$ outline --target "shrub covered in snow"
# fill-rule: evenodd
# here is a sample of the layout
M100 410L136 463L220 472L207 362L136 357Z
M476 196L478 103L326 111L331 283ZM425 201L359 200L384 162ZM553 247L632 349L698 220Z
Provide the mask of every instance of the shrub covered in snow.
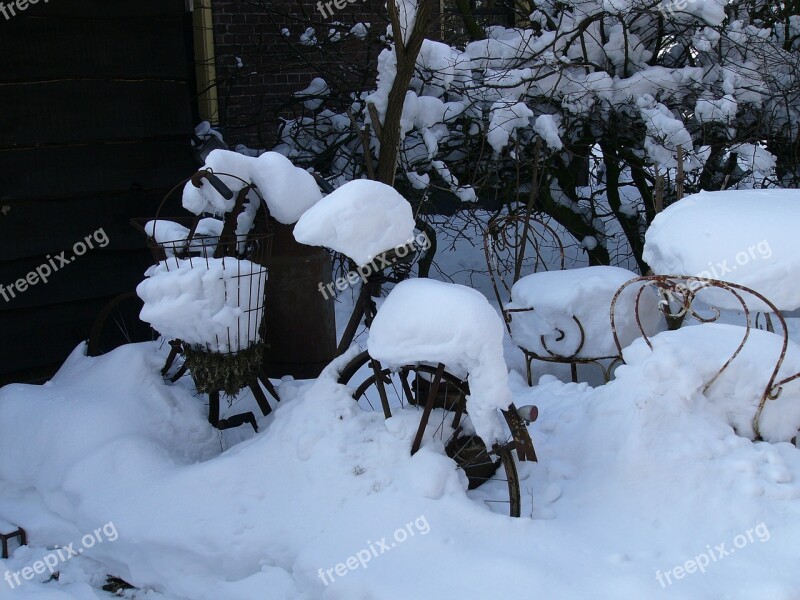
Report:
M398 51L397 33L390 26L374 72L364 73L360 80L377 82L372 89L332 91L311 114L284 121L276 150L305 165L312 165L341 183L366 174L365 145L373 159L399 152L398 182L416 189L447 190L462 200L474 200L477 194L509 201L527 201L530 185L537 185L541 208L570 230L597 264L622 264L622 255L632 254L641 273L648 269L641 256L644 229L657 214L653 182L657 176L666 176L666 204L675 198L680 150L687 191L736 187L796 186L800 181L796 152L800 113L795 100L800 59L800 22L792 10L772 11L776 3L714 0L647 2L639 0L569 0L520 6L513 27L476 25L458 44L425 39L413 63L414 74L407 89L401 89L400 146L388 148L378 130L386 123L390 99L409 53ZM419 13L431 0L396 0L398 13L409 19L400 25L406 39ZM318 35L313 46L296 48L314 65L320 50L334 54L341 42ZM352 65L343 62L341 78L325 72L326 81L351 79ZM353 134L352 114L361 128L369 125L369 140ZM533 182L533 165L538 160L541 180ZM336 68L329 60L319 70Z

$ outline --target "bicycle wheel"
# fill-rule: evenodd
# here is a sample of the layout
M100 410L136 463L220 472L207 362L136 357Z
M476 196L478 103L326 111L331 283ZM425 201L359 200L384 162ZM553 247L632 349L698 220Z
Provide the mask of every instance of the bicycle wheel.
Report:
M104 354L124 344L155 340L157 335L150 325L140 320L139 315L144 304L135 292L127 292L114 298L105 305L94 321L87 343L87 355L94 357Z
M350 386L352 396L363 410L382 411L387 418L403 411L416 411L420 419L420 426L414 443L418 446L423 439L434 439L440 442L444 451L465 474L468 480L469 496L486 503L492 510L520 517L521 505L519 481L512 451L516 445L510 433L504 442L487 451L483 440L475 433L466 410L466 398L469 393L467 383L447 372L428 365L408 365L396 370L385 369L365 352L361 352L340 372L339 383ZM432 409L427 417L424 411L438 376L439 382L432 399Z

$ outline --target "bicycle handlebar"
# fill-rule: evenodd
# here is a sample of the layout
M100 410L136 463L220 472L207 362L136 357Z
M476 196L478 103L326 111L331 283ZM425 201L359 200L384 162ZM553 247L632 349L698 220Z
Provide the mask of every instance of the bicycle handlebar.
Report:
M203 179L207 180L214 189L227 200L232 199L234 194L214 173L207 169L203 169L194 174L191 179L193 185L200 189L203 185ZM323 192L330 193L335 190L326 180L316 173L312 173L318 185Z
M232 199L234 195L231 189L222 182L217 175L208 170L199 170L191 179L192 183L195 187L200 188L204 185L202 179L206 179L209 183L221 196L227 200Z

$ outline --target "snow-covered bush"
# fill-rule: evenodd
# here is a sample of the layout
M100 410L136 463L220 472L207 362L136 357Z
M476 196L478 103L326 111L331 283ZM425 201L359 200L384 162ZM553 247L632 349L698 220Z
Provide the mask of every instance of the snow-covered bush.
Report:
M533 0L516 18L517 26L467 27L472 36L461 44L424 39L415 58L408 58L417 16L432 0L395 0L405 47L398 49L398 36L392 24L386 30L386 46L378 56L374 87L333 90L331 64L326 62L326 91L318 110L284 123L277 151L344 181L368 174L368 162L378 159L378 170L399 151L397 184L420 190L436 188L468 201L477 197L528 202L553 216L579 240L596 240L585 248L594 263L620 262L617 252L631 252L640 271L647 266L641 257L643 232L659 209L654 188L657 176L666 176L666 204L675 199L679 149L687 190L786 185L800 183L796 142L800 131L800 80L800 19L791 5L741 0L696 0L677 7L652 0L568 0L557 2ZM409 85L401 90L399 122L392 121L392 97L410 59L414 61ZM306 52L332 52L338 42L318 35L318 42ZM390 145L387 129L399 129L399 149ZM461 3L463 22L475 21Z

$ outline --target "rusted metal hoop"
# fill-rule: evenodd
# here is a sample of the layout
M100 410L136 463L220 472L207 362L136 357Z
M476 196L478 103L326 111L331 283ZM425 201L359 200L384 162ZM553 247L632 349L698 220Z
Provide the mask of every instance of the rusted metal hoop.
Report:
M749 338L752 327L751 311L745 299L746 294L757 299L769 308L778 320L782 329L782 340L781 351L761 396L752 424L757 439L761 439L759 424L761 414L768 399L775 399L781 394L781 386L800 377L799 373L775 383L785 358L788 345L788 330L785 320L780 311L770 300L760 293L743 285L712 279L705 279L682 275L650 275L632 279L621 286L612 299L610 314L612 333L617 350L622 356L622 349L616 326L616 311L617 303L624 290L633 285L639 285L634 306L636 324L643 339L652 351L653 345L641 322L640 313L641 298L645 288L655 288L665 297L659 304L670 310L670 299L680 302L680 316L690 315L702 323L713 323L721 316L718 307L708 306L713 312L713 317L703 317L693 307L693 303L700 291L715 288L729 293L738 301L746 321L743 337L736 349L714 376L703 388L704 393L714 384L740 353ZM673 313L665 314L665 318L678 316Z

